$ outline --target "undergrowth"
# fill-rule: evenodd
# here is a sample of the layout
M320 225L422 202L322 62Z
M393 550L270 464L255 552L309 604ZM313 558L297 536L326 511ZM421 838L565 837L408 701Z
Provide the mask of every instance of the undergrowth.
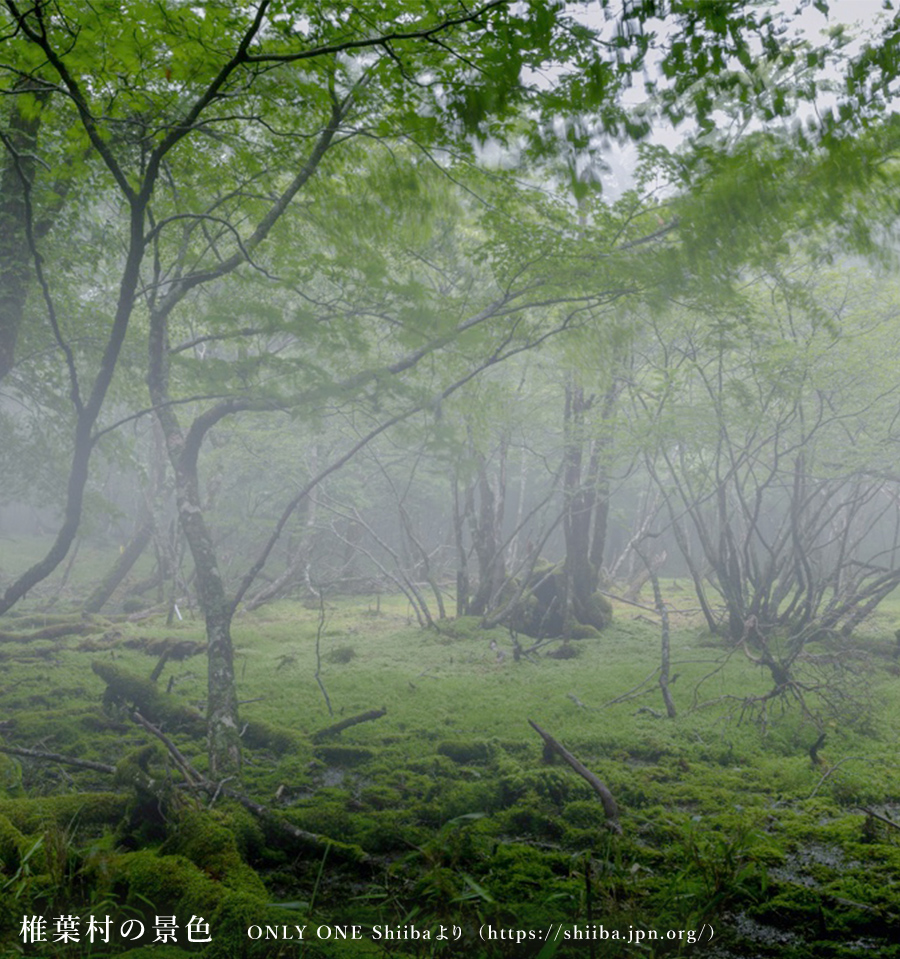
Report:
M851 955L854 942L876 957L896 956L892 932L900 918L898 831L889 824L900 808L896 736L899 722L891 608L858 637L867 697L864 713L805 715L785 701L761 724L741 717L740 702L771 688L762 670L685 619L672 635L674 720L666 719L655 677L659 645L658 627L622 607L602 636L574 642L578 656L515 658L513 641L502 629L486 633L468 620L437 631L414 628L402 601L382 598L375 616L367 598L327 602L318 673L334 715L315 676L319 612L287 601L236 619L237 672L247 739L243 790L316 842L299 842L222 795L212 807L180 788L169 758L124 711L104 702L104 684L90 667L97 660L146 679L157 662L160 639L176 640L184 658L168 660L156 684L202 711L206 682L200 621L101 622L91 634L0 644L0 731L7 744L123 767L126 759L171 788L143 797L104 772L0 754L0 955L56 957L303 956L671 956L703 949L706 956L778 956L782 959ZM133 919L151 928L156 915L203 916L212 930L212 943L111 942L23 943L23 916L110 915L116 928ZM601 806L589 784L562 763L547 764L528 720L536 720L608 785L621 808L622 835L607 830ZM347 717L383 707L386 715L322 740L314 734ZM308 927L303 941L253 939L249 927ZM172 732L186 758L203 768L204 742ZM317 936L318 928L360 931L356 939ZM714 929L713 943L689 943L686 932Z

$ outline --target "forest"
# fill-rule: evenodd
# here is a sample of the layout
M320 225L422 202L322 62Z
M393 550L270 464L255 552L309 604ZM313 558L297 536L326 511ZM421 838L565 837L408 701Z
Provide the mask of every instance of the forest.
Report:
M900 956L900 697L900 283L898 276L900 17L887 2L732 0L488 0L182 2L178 0L4 0L0 35L0 956L42 959L277 957L669 957L816 959Z

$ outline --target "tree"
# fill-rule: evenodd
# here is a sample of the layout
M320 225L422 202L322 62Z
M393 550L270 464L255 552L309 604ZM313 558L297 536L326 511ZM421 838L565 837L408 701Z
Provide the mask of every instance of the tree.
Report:
M599 136L643 136L650 127L652 110L638 116L620 101L634 74L653 60L661 77L652 87L658 112L676 121L688 115L707 128L721 90L740 93L734 100L746 114L761 107L775 116L789 116L791 104L772 94L756 64L791 64L798 49L784 46L772 11L746 3L666 9L646 4L625 10L602 3L603 23L590 28L571 11L537 0L521 7L494 0L477 8L404 4L402 19L392 6L334 7L265 0L247 10L154 6L141 2L115 6L39 0L28 8L12 0L6 4L2 133L3 269L0 275L0 373L12 368L29 292L39 292L45 318L68 371L74 423L67 503L57 540L45 558L7 589L0 610L8 609L63 560L77 530L95 430L135 311L167 311L192 290L240 270L265 268L252 260L280 217L306 187L327 154L353 136L418 143L436 163L445 149L471 159L476 141L515 142L524 161L555 155L561 145L558 118L569 116L562 137L575 187L580 156L600 148ZM98 305L102 320L89 350L73 349L78 310L61 295L71 267L41 244L55 218L66 217L68 228L96 212L90 197L101 196L110 212L105 238L109 276ZM883 49L876 42L865 49L871 100L890 82L889 31ZM643 30L644 22L662 15L670 20L664 37ZM752 85L735 85L732 69L739 66L755 78ZM553 86L538 82L544 68L553 69ZM814 95L814 81L795 88Z
M873 316L866 278L853 274L825 283L818 267L795 268L788 283L779 274L754 284L742 310L679 324L674 330L658 324L655 358L635 376L633 398L650 431L644 464L661 492L672 533L687 567L709 627L746 646L749 654L770 671L776 691L804 691L796 681L796 664L810 641L847 636L900 582L895 529L884 530L884 521L898 503L897 479L889 464L890 424L896 404L896 385L873 373L893 339L889 331L896 307L885 302L880 316Z
M97 438L123 417L104 414L124 353L147 336L150 404L161 426L176 475L180 519L193 553L210 634L211 728L230 730L215 762L236 754L233 678L228 675L230 610L198 499L197 462L203 438L222 418L243 411L303 405L277 391L238 388L234 380L256 377L257 363L242 366L240 340L289 334L301 358L308 330L255 312L252 332L233 315L221 323L200 321L188 344L235 342L237 356L223 355L224 380L213 402L184 424L175 411L193 397L172 390L173 324L194 322L204 289L227 299L226 285L272 284L317 297L313 268L342 273L347 252L332 247L312 257L303 243L330 199L315 188L322 175L352 179L370 155L352 148L362 138L393 154L410 144L426 164L451 172L454 162L470 165L488 138L517 147L525 163L537 164L560 149L559 116L567 116L562 139L577 155L598 150L598 135L642 136L650 119L636 119L620 99L633 74L655 56L670 84L659 83L658 111L676 119L688 109L703 128L736 63L751 71L755 37L767 62L783 59L775 21L751 3L671 9L671 30L661 40L641 28L659 10L648 4L621 14L604 4L605 25L592 30L565 9L536 0L520 7L496 0L472 9L463 4L359 7L261 1L255 8L66 2L22 4L6 0L3 135L5 183L18 183L2 213L18 246L1 278L3 369L11 367L32 291L65 369L73 422L65 508L57 536L46 556L5 589L2 614L61 563L76 537ZM391 357L383 355L348 379L322 371L319 396L350 389L378 393L425 357L455 341L468 351L469 371L435 389L438 398L507 353L542 341L547 330L525 320L526 309L561 299L549 274L532 265L535 247L551 262L585 262L585 236L560 227L568 215L566 208L519 225L523 237L498 243L492 254L497 289L465 317L447 310L435 328L419 329L409 315ZM597 261L577 277L576 303L559 323L629 290ZM84 229L103 210L105 235L63 256L47 238L46 224L65 216L70 229ZM366 314L331 312L341 336L352 338ZM500 318L499 337L478 341L481 330ZM549 90L536 80L544 68L556 73ZM76 334L89 313L91 335L82 343ZM305 318L313 325L322 319L320 300ZM300 266L276 280L277 269L292 260ZM354 209L339 189L337 208ZM91 309L78 296L90 285ZM749 111L758 99L742 97Z

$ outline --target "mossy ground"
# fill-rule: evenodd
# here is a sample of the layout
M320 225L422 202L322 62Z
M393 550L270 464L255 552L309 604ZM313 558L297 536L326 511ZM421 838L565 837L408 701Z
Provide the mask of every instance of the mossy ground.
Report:
M297 827L334 841L317 847L295 843L230 800L219 799L212 809L173 788L164 808L98 772L21 759L0 761L0 955L63 956L391 956L668 956L701 950L712 957L895 956L900 914L900 833L861 808L895 819L900 808L900 767L895 756L900 714L892 606L856 638L858 675L846 701L813 702L828 737L814 766L808 751L820 730L794 703L772 705L764 726L740 707L744 698L771 688L766 674L686 617L674 618L672 644L676 720L666 720L657 687L626 701L607 706L654 672L660 655L658 626L623 605L602 635L577 641L578 657L514 659L511 638L501 629L488 634L466 621L441 631L415 629L404 603L382 599L378 616L366 598L329 601L320 640L321 678L335 713L331 716L315 676L318 612L288 601L237 618L234 629L242 718L248 725L244 790ZM146 678L157 661L128 640L169 636L203 641L201 622L189 619L170 627L159 621L103 623L93 635L1 644L0 717L4 742L111 764L147 745L147 735L104 698L104 683L90 668L96 659ZM213 944L23 944L19 934L23 914L151 918L155 915L205 916L213 932ZM516 942L507 938L482 942L477 933L487 922L497 930L540 930L601 922L606 930L716 930L713 944L689 945L686 940ZM602 808L587 783L563 765L546 765L528 718L537 721L607 783L622 808L622 836L604 828ZM206 664L202 654L167 663L157 683L188 705L203 709ZM264 925L361 925L363 940L252 941L245 929ZM435 931L441 923L459 929L459 940L375 939L374 926ZM312 734L342 719L382 706L387 715L315 743ZM205 743L172 731L186 757L203 768ZM161 749L140 757L159 779L176 778ZM829 647L819 646L819 671L826 676Z

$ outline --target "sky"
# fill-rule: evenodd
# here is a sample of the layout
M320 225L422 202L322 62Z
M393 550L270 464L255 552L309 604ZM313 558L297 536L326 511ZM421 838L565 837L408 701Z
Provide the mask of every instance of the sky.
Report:
M810 4L797 13L800 3L796 0L792 3L776 3L791 20L789 37L802 38L814 45L826 42L830 31L841 25L846 28L848 36L856 38L847 45L844 51L849 57L857 53L866 36L877 31L881 23L896 12L885 8L885 0L828 0L829 10L827 17ZM603 154L608 169L600 174L603 193L608 199L614 199L633 184L633 172L637 164L638 152L636 145L610 143ZM689 132L689 125L685 124L678 129L659 124L650 140L674 150ZM643 91L637 85L629 98L637 106L643 99ZM809 106L804 113L798 113L797 119L802 121L813 114L813 107ZM827 107L827 98L823 98L820 106ZM659 24L656 29L664 31L664 24ZM593 19L589 13L587 18L590 23Z

